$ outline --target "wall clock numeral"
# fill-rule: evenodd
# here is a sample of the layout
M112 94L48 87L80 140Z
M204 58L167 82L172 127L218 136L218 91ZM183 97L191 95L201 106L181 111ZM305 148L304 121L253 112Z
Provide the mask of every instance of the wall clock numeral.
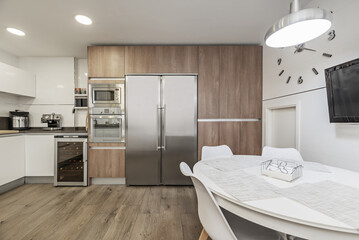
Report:
M278 58L277 63L279 66L281 64L282 60L281 58Z
M336 35L335 30L333 30L329 32L328 35L329 35L328 40L330 41L334 39Z
M298 84L302 84L303 82L302 76L301 75L298 79Z
M331 58L332 56L332 54L326 53L321 54L326 57Z
M286 83L288 84L290 81L291 77L290 75L287 79Z
M316 75L318 75L318 71L314 68L312 68L313 73Z

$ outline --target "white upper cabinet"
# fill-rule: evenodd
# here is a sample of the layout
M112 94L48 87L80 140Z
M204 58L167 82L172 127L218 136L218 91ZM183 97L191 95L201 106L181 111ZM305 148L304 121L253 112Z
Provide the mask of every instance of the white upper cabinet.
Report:
M36 78L35 74L31 73L9 65L0 62L0 91L13 94L30 97L36 97Z
M20 68L33 73L36 74L36 99L21 99L20 104L69 104L73 105L74 101L74 57L21 57L19 63Z

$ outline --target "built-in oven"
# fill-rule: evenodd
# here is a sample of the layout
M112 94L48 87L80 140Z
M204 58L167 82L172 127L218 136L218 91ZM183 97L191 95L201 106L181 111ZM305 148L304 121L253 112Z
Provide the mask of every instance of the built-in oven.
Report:
M91 83L89 86L89 106L90 114L124 114L124 83L109 84L99 83ZM100 112L104 108L110 111L107 113Z
M90 129L89 142L125 142L125 115L90 115Z

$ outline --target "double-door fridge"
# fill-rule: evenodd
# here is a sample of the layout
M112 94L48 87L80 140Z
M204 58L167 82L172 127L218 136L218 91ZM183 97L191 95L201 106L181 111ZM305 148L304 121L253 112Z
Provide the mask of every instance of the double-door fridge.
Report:
M191 75L146 75L141 76L137 75L131 75L126 77L126 181L127 185L191 185L191 180L181 174L179 166L180 162L186 162L191 168L196 163L197 159L197 76Z

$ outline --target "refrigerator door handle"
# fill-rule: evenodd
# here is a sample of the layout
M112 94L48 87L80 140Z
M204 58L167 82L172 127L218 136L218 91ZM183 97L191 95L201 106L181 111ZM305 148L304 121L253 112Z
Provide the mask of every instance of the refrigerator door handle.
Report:
M157 147L156 149L157 151L161 150L162 147L160 146L161 138L161 113L162 109L158 104L157 107Z
M160 147L164 150L166 150L166 105L165 103L162 109L162 147Z

